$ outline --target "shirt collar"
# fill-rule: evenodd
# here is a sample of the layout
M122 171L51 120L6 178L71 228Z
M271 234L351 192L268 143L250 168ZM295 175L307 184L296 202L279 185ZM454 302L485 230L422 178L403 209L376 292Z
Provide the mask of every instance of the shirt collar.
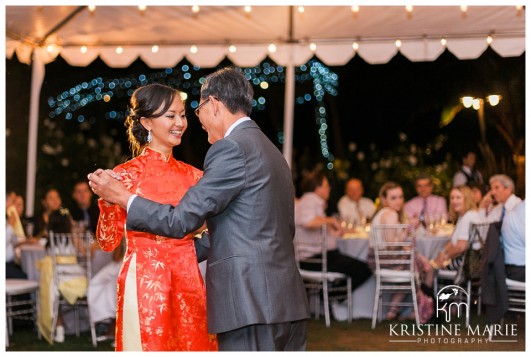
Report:
M233 130L233 129L241 123L252 119L249 117L242 117L236 121L229 127L224 136L225 137L227 137Z

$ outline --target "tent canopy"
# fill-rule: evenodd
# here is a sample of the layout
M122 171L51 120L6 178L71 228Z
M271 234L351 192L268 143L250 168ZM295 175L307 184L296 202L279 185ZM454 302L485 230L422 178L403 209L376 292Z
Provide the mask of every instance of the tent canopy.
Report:
M280 65L287 65L290 61L288 49L293 49L293 64L303 64L315 54L328 65L344 65L357 53L368 63L386 63L399 51L412 61L430 61L436 59L446 48L460 59L478 58L488 46L487 35L492 37L491 47L502 56L519 56L525 50L525 11L514 6L469 6L465 12L458 6L415 6L410 13L402 6L361 6L356 13L350 6L305 6L302 13L297 6L254 6L247 13L243 6L202 6L195 13L191 6L154 6L141 10L136 6L101 6L92 11L87 6L6 6L7 57L11 57L15 51L22 62L30 63L33 48L41 48L44 63L51 61L60 53L71 65L86 66L99 56L111 67L126 67L139 57L153 68L173 67L186 56L191 63L204 67L214 67L226 56L235 64L241 66L254 66L268 55ZM271 51L270 44L276 45L276 51ZM397 47L397 39L402 44Z
M149 6L142 10L135 6L99 6L92 10L86 6L6 6L6 57L11 58L15 51L19 60L32 65L32 85L30 103L26 196L28 217L33 214L40 91L46 63L53 61L59 54L72 66L87 66L99 56L109 67L126 68L139 57L152 68L174 67L185 57L194 65L209 68L214 67L226 57L241 68L255 66L268 56L278 64L286 67L286 83L284 113L284 158L291 163L295 83L294 66L304 64L315 55L329 66L345 65L353 56L358 55L370 64L386 63L399 52L412 61L434 61L446 48L459 59L471 59L479 57L489 46L501 56L520 56L525 50L525 9L514 6L469 6L465 11L459 6L415 6L411 12L402 6L303 6L252 6L248 13L243 6L200 6L197 12L191 6Z

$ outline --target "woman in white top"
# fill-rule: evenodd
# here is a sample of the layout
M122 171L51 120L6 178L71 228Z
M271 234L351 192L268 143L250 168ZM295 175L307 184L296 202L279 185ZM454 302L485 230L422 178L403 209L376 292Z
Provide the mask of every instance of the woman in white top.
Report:
M468 249L469 229L471 223L479 222L480 218L477 209L477 205L474 199L471 189L467 186L459 186L452 189L450 193L449 216L456 224L452 237L434 260L435 266L440 267L444 267L449 270L458 270L462 263L463 253Z
M380 208L373 218L371 225L392 224L397 224L408 223L403 211L404 203L404 196L402 187L398 184L393 182L386 182L381 188L379 194L380 204ZM433 284L434 272L427 259L419 253L415 253L415 267L419 275L420 280L429 290ZM391 306L386 315L386 319L392 320L398 318L400 314L398 303L402 301L406 295L405 293L394 293L391 299ZM414 315L408 317L415 319ZM369 257L369 262L372 260Z

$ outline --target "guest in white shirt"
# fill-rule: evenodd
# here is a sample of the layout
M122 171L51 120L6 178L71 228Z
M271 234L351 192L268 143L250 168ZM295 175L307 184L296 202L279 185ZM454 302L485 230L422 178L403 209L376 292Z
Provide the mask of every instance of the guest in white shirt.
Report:
M525 282L525 199L505 215L501 229L501 234L503 238L501 242L504 250L505 267L507 278L518 281Z
M480 216L487 222L503 221L503 217L505 213L515 208L522 200L514 194L514 183L512 179L506 175L502 174L492 176L489 180L490 190L483 198L480 204Z
M429 218L430 217L438 218L436 216L440 217L447 214L446 200L444 197L432 194L433 188L433 182L431 176L427 174L420 174L415 180L415 188L418 195L405 203L404 208L404 212L407 218L412 221L417 221L425 225Z
M327 267L329 271L344 273L352 278L352 291L366 281L372 274L372 272L366 263L355 258L341 254L337 247L337 239L341 239L342 230L339 221L334 217L326 216L325 211L330 194L330 187L328 179L321 173L312 173L304 177L301 183L302 196L295 202L295 223L296 227L295 244L297 250L299 259L308 258L321 255L321 247L305 244L301 244L301 242L318 242L321 238L321 227L326 223L329 232L327 239ZM321 271L321 264L311 263L301 261L299 266L303 269L317 271Z
M345 195L340 198L337 206L340 217L350 222L363 225L371 219L375 211L375 206L372 200L363 196L364 192L362 181L356 178L352 178L347 181L345 188Z
M483 183L483 179L481 173L475 168L476 160L476 155L473 151L468 151L462 158L462 165L459 171L456 172L453 178L453 185L454 187L466 185L470 185L472 183Z
M469 229L471 223L476 223L480 220L476 204L474 201L471 189L467 186L459 186L452 189L450 193L450 204L449 215L456 224L450 240L444 247L433 262L439 267L444 267L449 270L458 270L463 262L463 253L468 249Z

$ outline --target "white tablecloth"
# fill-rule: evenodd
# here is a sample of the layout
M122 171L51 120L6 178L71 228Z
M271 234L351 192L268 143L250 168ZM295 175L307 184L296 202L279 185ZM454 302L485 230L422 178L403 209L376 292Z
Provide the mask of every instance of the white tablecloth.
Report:
M353 291L353 302L352 306L354 319L363 318L372 318L375 291L376 287L376 281L373 275L363 284ZM365 236L362 238L350 238L338 240L338 249L343 254L348 255L363 261L367 261L369 246L369 238ZM427 237L421 237L416 239L416 244L417 250L427 258L433 259L449 240L449 236L429 236ZM343 304L334 304L333 309L335 318L339 320L346 320L347 312L347 307L345 303Z
M45 247L41 245L33 244L29 244L20 246L20 257L22 270L25 272L29 280L31 280L39 282L40 278L40 273L36 266L36 262L41 259L46 255Z

